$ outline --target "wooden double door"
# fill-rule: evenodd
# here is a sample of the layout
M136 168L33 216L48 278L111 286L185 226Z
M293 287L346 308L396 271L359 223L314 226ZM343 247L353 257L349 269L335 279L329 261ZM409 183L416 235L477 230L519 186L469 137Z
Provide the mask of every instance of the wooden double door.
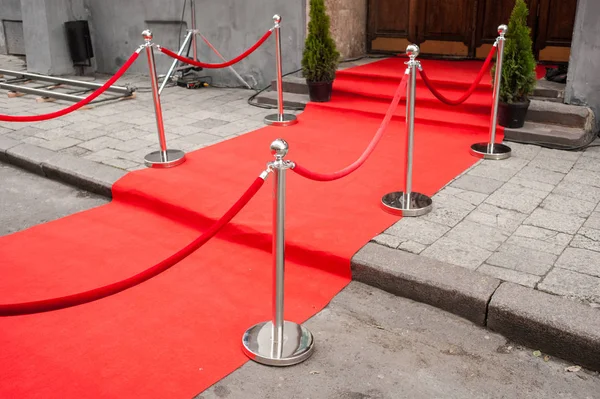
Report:
M415 43L420 45L422 54L466 58L484 58L498 35L497 27L508 22L515 0L368 0L368 33L367 44L370 52L403 52L408 44ZM570 54L570 48L577 4L577 0L526 0L530 11L528 22L531 29L535 55L540 61L567 62Z

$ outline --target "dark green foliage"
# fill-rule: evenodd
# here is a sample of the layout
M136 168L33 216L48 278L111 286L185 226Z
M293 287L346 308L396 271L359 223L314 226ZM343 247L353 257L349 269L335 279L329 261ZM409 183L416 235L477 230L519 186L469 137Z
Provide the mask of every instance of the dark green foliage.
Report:
M302 65L303 75L308 81L315 82L332 82L335 77L340 55L330 34L330 21L329 17L326 13L324 0L310 0L310 21L308 27L309 32L305 42L305 46L303 54Z
M502 78L500 89L500 101L507 103L527 101L528 95L532 94L536 84L536 72L535 74L536 62L532 51L533 46L529 28L527 24L528 11L527 6L524 0L516 0L509 22L505 45ZM491 73L495 74L495 67Z

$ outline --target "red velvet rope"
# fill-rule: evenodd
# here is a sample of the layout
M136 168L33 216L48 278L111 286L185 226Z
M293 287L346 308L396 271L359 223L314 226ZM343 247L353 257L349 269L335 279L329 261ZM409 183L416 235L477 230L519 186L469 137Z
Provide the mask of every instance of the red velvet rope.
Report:
M237 57L227 62L219 64L210 64L204 63L197 61L181 56L174 52L166 48L159 46L158 45L158 49L165 54L182 62L198 67L212 69L224 68L232 65L237 63L248 56L252 53L259 47L269 38L273 31L269 30L251 47L243 53Z
M36 122L60 117L77 110L82 107L88 104L103 93L119 79L137 59L139 54L136 50L123 66L118 70L116 74L103 85L84 99L68 107L58 111L41 115L25 116L13 116L0 114L0 121L19 122Z
M113 295L142 283L154 277L167 270L194 252L214 236L241 211L244 207L254 196L264 184L264 178L258 177L236 203L215 223L204 233L181 250L166 259L146 270L124 280L91 290L67 296L30 302L0 305L0 317L23 315L52 311L80 305L94 301Z
M306 178L317 181L331 181L340 179L352 173L365 163L365 162L372 153L377 145L380 141L391 120L399 102L405 93L409 75L405 74L396 91L393 99L379 128L375 135L364 152L355 162L341 170L330 174L325 174L313 172L305 168L300 165L296 164L292 170L298 174Z
M473 93L477 87L481 80L484 74L488 69L495 53L496 53L497 48L495 45L490 52L483 65L475 80L468 90L464 95L459 98L455 100L449 99L441 94L433 85L427 76L425 71L421 69L420 74L425 84L435 97L442 102L448 105L460 105L470 97Z

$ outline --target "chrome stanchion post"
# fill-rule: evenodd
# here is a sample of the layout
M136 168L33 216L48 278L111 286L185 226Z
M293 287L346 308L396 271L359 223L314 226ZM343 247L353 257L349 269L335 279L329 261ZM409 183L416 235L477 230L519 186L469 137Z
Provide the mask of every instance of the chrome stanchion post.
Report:
M275 33L276 49L276 67L277 73L278 113L266 116L264 120L265 124L275 126L288 126L297 123L297 119L295 115L291 114L285 114L284 109L283 90L282 63L280 26L281 18L279 15L274 15L273 19L275 24L273 28Z
M177 150L167 149L162 112L160 97L158 90L158 86L152 40L153 36L150 30L145 30L141 33L145 40L144 48L146 47L153 98L155 112L159 139L160 149L145 156L145 165L149 167L160 168L167 168L179 165L185 161L185 156L184 152Z
M407 128L406 139L406 165L404 185L404 191L395 192L389 193L383 196L381 201L384 210L397 215L406 216L420 216L429 213L432 208L432 202L431 198L423 194L412 191L412 179L415 121L416 83L416 79L417 69L420 68L420 62L416 60L420 51L418 45L408 45L406 52L409 57L408 66L405 73L409 75L409 81L407 86L406 115L406 124Z
M494 160L501 160L511 157L511 148L503 144L495 143L500 92L500 88L502 77L503 61L505 38L508 28L506 25L499 25L498 30L499 36L495 44L497 47L497 58L495 75L493 93L493 100L490 124L490 138L488 143L477 143L472 145L470 151L472 155L480 158Z
M246 331L242 340L244 353L251 359L259 363L272 366L287 366L297 364L309 358L314 350L314 341L311 332L301 325L284 320L284 280L285 258L285 204L286 170L294 166L292 162L283 159L288 151L288 143L281 139L277 139L271 145L271 152L275 157L275 161L269 163L268 167L274 174L273 232L273 307L272 320L257 324Z

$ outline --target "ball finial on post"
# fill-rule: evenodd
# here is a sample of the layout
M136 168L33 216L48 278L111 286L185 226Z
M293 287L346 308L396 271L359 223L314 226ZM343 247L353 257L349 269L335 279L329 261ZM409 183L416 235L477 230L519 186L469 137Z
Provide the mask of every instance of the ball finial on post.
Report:
M275 14L273 17L273 20L275 24L279 25L281 21L281 16L279 14Z
M276 140L272 142L270 147L271 151L271 154L275 156L276 159L281 159L287 155L289 147L288 143L285 140L281 139L276 139Z
M415 44L411 44L407 46L406 53L409 57L409 58L413 59L419 56L420 52L420 51L419 47Z
M151 31L152 30L147 29L142 32L143 39L147 41L151 41L153 39L153 35Z
M508 29L508 26L504 24L503 24L498 27L498 31L499 35L503 36L507 33Z

